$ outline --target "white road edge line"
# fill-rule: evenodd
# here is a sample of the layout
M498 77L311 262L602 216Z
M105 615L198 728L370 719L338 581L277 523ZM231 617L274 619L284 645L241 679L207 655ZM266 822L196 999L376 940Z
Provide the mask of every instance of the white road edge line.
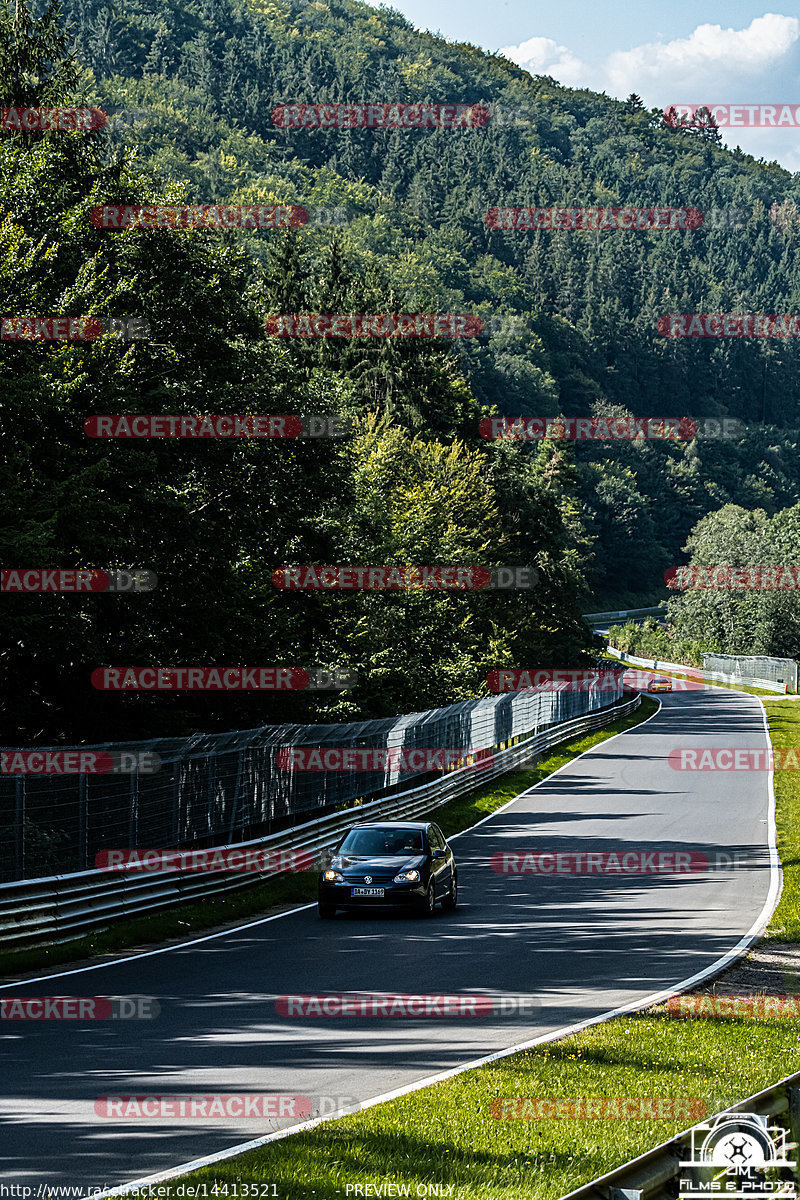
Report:
M392 1099L406 1095L530 1048L571 1035L625 1013L643 1010L684 991L712 975L720 973L729 964L741 957L764 930L777 905L782 889L782 871L777 849L776 806L774 790L774 772L771 766L768 775L768 846L770 854L770 888L762 910L749 930L732 949L708 967L668 989L586 1020L431 1076L328 1115L318 1117L232 1147L228 1149L128 1183L96 1195L93 1199L122 1195L148 1185L164 1182L298 1133L312 1129L323 1123L356 1113ZM525 795L546 783L562 770L599 747L592 747L578 755L520 795ZM761 697L752 696L760 704L767 743L771 745L766 710ZM463 832L468 832L503 811L518 800L519 796ZM633 728L639 729L661 713L662 703L657 699L658 710ZM631 730L625 730L598 744L603 746Z

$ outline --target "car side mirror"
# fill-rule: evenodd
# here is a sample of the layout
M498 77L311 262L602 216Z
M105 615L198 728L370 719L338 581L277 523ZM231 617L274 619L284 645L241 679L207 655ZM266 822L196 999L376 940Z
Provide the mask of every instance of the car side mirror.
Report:
M435 860L445 857L445 851L441 849L437 848L432 850L432 859Z

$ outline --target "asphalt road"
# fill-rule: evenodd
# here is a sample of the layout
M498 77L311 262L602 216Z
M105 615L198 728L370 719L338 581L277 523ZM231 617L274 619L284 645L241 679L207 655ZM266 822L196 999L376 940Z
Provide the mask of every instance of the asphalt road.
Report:
M313 1114L390 1091L449 1068L673 988L730 952L759 919L771 889L768 780L765 772L676 772L666 760L670 751L683 746L763 747L768 743L757 699L723 689L665 695L663 710L647 723L600 746L454 842L462 891L457 912L425 917L343 915L323 923L310 908L178 948L29 983L1 985L0 996L145 996L158 998L162 1012L153 1020L44 1021L4 1020L0 1028L0 1183L37 1187L43 1184L105 1188L138 1179L266 1134L301 1119L122 1119L96 1115L95 1102L99 1096L270 1093L311 1097ZM540 1006L522 1015L471 1017L285 1017L276 1010L277 995L351 992L439 995L461 993L527 998ZM627 851L706 852L712 868L689 874L501 874L489 865L497 852Z

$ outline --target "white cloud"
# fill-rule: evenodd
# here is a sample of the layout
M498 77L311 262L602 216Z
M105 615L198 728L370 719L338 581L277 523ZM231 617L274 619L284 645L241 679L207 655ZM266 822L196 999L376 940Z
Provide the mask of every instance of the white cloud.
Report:
M797 18L770 13L752 20L746 29L737 30L708 24L698 26L690 36L663 43L651 43L609 55L603 67L609 90L617 96L634 91L643 95L660 86L696 89L698 97L707 95L709 86L737 86L745 75L754 81L765 78L790 52L800 36L800 22Z
M500 53L534 74L549 74L568 87L587 87L624 100L632 91L640 95L647 107L664 108L670 104L762 103L796 103L797 81L800 71L800 20L793 16L768 13L753 19L745 29L734 29L708 24L699 25L689 36L617 51L594 63L582 62L568 48L546 37L533 37L520 44L503 48ZM746 153L783 163L789 171L800 169L800 154L789 129L722 129L723 142L731 148L739 144Z
M502 48L497 52L531 73L552 76L567 86L584 86L588 68L565 47L546 37L533 37L518 45Z

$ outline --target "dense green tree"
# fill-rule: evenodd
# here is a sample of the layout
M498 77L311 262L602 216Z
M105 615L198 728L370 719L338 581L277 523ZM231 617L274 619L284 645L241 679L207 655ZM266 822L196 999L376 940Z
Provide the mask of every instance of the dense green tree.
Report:
M490 446L458 443L487 410L471 394L457 353L445 345L421 342L299 346L263 336L263 317L286 307L401 310L390 276L378 267L364 276L328 234L316 249L280 231L262 266L233 233L94 228L89 209L109 203L186 203L186 192L136 156L108 154L101 134L13 133L0 141L0 302L6 315L145 316L153 336L131 344L111 335L90 342L4 341L0 398L1 561L8 567L146 567L158 575L158 589L146 595L4 595L0 654L3 741L100 739L395 712L485 693L484 673L498 662L537 653L543 620L565 655L579 655L589 636L575 616L582 579L576 564L559 580L564 611L500 593L298 594L274 587L273 571L292 563L403 562L525 562L544 553L546 538L499 532L503 518ZM98 694L89 683L90 670L99 665L350 666L362 677L352 693L133 695ZM84 421L95 414L209 413L338 414L353 422L353 439L109 442L86 437ZM83 101L51 15L32 40L23 4L18 17L0 13L0 42L10 47L5 83L8 102L61 105ZM530 487L521 513L526 531L547 524L552 544L560 538L561 512ZM207 67L217 42L209 30L185 61L191 86L210 87ZM33 40L35 54L14 49Z

